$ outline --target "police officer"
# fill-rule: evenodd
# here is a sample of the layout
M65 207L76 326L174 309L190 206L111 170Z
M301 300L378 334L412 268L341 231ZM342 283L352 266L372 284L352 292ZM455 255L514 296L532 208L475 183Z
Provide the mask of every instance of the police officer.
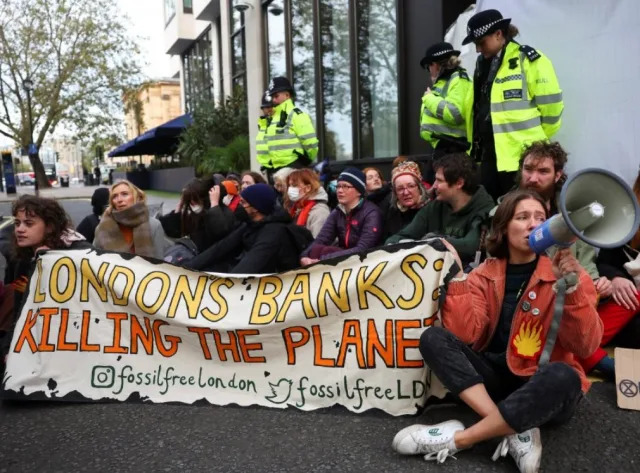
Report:
M473 129L472 157L481 162L480 169L482 183L494 199L507 192L513 187L520 155L525 146L535 141L547 140L555 134L560 127L563 108L562 93L551 61L540 52L529 46L519 44L513 39L518 33L517 28L497 10L486 10L476 14L468 20L467 37L463 40L463 44L474 42L479 53L474 76Z
M285 167L303 168L312 163L318 152L318 142L313 124L309 115L294 105L293 98L293 89L288 79L284 77L275 77L270 82L268 92L271 97L274 106L273 115L265 133L265 137L269 153L268 162L264 165L269 175L278 169Z
M269 155L268 146L265 138L265 134L273 114L273 103L268 91L265 91L262 97L261 106L261 115L258 120L258 133L256 136L256 142L257 160L261 167L262 168L266 168L269 164Z
M433 87L427 89L422 98L420 126L420 136L434 148L434 159L449 153L464 152L469 149L471 140L467 130L472 107L473 101L473 85L464 68L460 67L459 51L455 50L451 44L446 42L440 42L429 47L420 63L422 67L429 70Z

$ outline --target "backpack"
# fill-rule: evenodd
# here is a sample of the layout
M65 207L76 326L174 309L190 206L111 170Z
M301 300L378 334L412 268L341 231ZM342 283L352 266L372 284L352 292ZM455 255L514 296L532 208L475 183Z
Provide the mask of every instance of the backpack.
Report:
M285 226L292 242L294 247L299 255L310 246L314 239L310 231L306 227L298 225L294 223L290 223Z
M189 238L184 237L179 239L164 252L164 261L170 263L179 265L193 258L198 255L198 250L196 244Z

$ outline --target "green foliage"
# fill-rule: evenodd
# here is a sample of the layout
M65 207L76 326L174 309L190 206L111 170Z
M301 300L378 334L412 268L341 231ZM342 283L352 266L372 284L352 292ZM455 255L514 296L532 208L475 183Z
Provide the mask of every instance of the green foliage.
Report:
M181 136L178 152L182 161L194 166L198 172L207 173L212 169L227 171L231 170L240 171L249 167L249 152L248 121L245 91L237 87L234 93L217 106L212 101L201 101L193 114L193 122Z

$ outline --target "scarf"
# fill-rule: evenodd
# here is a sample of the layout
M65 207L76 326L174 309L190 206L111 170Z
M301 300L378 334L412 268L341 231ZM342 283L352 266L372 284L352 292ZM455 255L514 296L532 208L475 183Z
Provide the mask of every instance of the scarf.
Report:
M299 226L305 226L311 209L315 206L316 202L315 200L308 200L303 203L297 203L291 208L290 213L291 217L294 218L296 217L296 213L298 213L296 223Z
M132 253L143 256L154 256L154 248L149 221L149 217L148 210L145 204L140 202L126 209L119 211L113 210L108 214L105 212L95 232L95 246L102 249L119 252ZM119 226L132 228L133 232L133 247L127 243Z

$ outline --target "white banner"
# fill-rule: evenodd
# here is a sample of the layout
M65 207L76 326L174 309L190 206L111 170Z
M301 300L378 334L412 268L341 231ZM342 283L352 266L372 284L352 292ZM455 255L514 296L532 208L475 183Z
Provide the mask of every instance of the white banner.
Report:
M394 415L415 413L429 395L443 396L443 388L431 382L418 349L420 333L435 322L439 297L453 260L439 241L435 244L400 245L285 273L261 276L242 276L196 272L139 257L91 250L49 251L38 260L13 337L3 385L6 397L70 400L133 400L192 403L200 400L219 405L231 404L279 407L295 406L305 411L340 404L357 413L375 407Z

